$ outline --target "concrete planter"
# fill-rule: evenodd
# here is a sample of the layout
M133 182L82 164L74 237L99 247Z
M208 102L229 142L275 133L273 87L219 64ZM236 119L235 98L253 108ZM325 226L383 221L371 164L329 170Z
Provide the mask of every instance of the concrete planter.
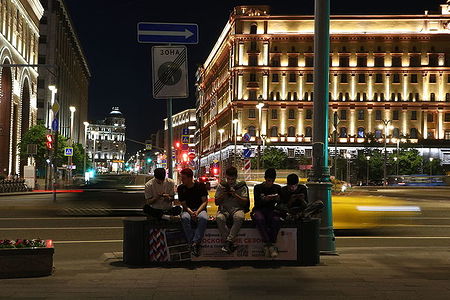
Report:
M53 258L54 250L53 246L48 248L22 248L0 249L0 278L9 278L32 277L46 276L51 275L53 268Z

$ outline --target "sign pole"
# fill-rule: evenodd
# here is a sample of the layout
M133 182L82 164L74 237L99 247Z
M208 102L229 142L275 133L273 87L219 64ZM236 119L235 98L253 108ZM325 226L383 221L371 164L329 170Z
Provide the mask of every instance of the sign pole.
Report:
M167 110L168 130L168 137L167 150L166 148L167 154L168 175L168 177L173 179L173 175L172 156L173 134L172 115L172 98L167 99Z

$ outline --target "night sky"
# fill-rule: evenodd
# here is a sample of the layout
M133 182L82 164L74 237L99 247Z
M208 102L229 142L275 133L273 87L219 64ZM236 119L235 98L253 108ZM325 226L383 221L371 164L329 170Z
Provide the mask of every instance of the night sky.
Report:
M186 99L175 99L173 110L174 114L185 109L195 107L194 76L197 66L204 62L225 25L234 6L249 4L262 4L271 6L271 15L288 14L313 14L314 1L206 1L187 1L123 0L65 0L89 64L92 75L90 83L89 104L89 121L100 120L108 114L113 106L118 106L127 119L127 138L143 141L162 126L162 121L166 114L166 104L164 100L156 100L152 98L151 81L151 44L137 44L137 22L164 22L195 23L199 25L200 39L199 45L188 45L190 98ZM379 0L375 1L347 0L332 1L331 0L331 14L422 14L425 10L438 11L445 0L408 1L404 0ZM128 153L134 152L143 147L127 141Z

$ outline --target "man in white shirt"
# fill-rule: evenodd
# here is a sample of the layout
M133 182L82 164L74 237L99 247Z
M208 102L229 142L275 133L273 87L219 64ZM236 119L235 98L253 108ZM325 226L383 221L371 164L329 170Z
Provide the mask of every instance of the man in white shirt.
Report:
M154 178L148 181L145 185L145 198L147 203L145 204L143 209L145 214L160 220L160 219L169 220L173 219L173 216L179 216L182 211L182 206L174 206L175 184L173 180L169 178L166 178L166 172L164 168L157 168L154 172Z

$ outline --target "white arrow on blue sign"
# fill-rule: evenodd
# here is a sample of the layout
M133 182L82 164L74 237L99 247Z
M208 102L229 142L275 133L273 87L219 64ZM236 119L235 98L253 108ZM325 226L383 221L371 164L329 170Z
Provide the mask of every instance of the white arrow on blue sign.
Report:
M165 23L143 22L139 22L138 25L138 43L156 43L187 44L198 44L198 25L189 23Z

